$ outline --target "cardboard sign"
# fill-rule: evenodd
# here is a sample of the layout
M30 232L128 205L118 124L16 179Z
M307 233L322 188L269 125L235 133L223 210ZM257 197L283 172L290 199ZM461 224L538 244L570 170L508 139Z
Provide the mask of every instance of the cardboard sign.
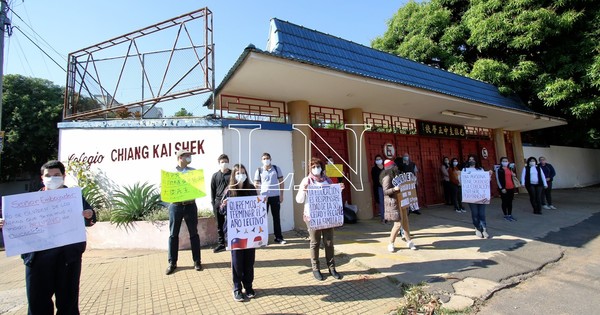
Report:
M332 178L336 178L343 177L343 171L344 173L343 164L326 164L326 173L327 177Z
M266 203L268 198L267 196L245 196L243 197L231 197L227 199L227 250L235 250L251 248L256 248L266 246L268 242L268 224Z
M462 202L466 203L481 204L490 204L490 173L486 171L478 170L480 171L467 169L461 172L462 198Z
M409 208L414 211L419 209L418 198L416 187L416 176L412 173L403 173L405 174L400 174L393 179L392 180L392 185L400 187L400 193L397 198L400 200L400 206L403 210Z
M307 195L309 207L309 214L310 220L308 224L309 229L316 230L325 229L335 227L342 226L344 222L342 197L340 184L334 184L330 185L308 185Z
M3 234L7 256L11 256L43 250L86 241L86 233L84 219L82 214L83 208L81 188L75 187L6 196L2 196L3 214L5 221L3 229Z
M192 170L184 173L180 172L169 172L162 170L161 173L161 200L167 202L178 202L192 200L206 196L204 189L205 186L204 181L204 172L202 168L197 170Z

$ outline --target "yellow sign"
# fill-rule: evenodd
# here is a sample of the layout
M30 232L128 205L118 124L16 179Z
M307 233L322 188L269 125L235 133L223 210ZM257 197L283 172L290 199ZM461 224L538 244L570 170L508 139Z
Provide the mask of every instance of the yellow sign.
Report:
M186 173L161 171L161 199L165 202L176 202L187 201L206 196L204 189L205 185L204 180L204 173L203 169L187 171Z
M327 177L332 178L344 177L343 176L343 165L341 164L327 164L326 167L326 173Z

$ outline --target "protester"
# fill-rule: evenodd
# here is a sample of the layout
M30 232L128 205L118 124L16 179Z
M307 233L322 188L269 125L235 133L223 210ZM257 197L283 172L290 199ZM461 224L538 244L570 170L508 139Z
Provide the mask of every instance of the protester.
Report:
M244 296L250 299L255 297L256 293L253 287L255 256L255 248L240 249L231 250L231 264L233 284L233 296L234 300L240 302L245 300ZM246 168L240 164L235 164L231 173L230 180L228 184L228 189L224 192L220 206L220 211L225 218L224 226L226 231L227 218L226 214L227 208L227 198L231 197L248 196L252 196L257 195L256 188L248 180Z
M79 289L82 264L82 255L86 247L86 241L62 246L21 255L25 265L26 294L28 301L28 314L54 314L53 294L56 304L56 314L79 314ZM65 167L60 161L52 160L45 163L41 168L41 176L44 186L40 191L68 188L64 184L65 174ZM91 226L97 221L95 212L86 200L82 198L83 209L82 213L86 226ZM4 220L0 218L0 230L4 225Z
M407 208L402 208L398 202L397 195L400 191L400 187L392 185L392 181L399 173L398 168L392 160L386 160L384 163L384 170L380 175L381 183L384 195L385 213L385 219L394 222L394 224L391 230L388 246L388 251L394 252L395 248L394 245L396 237L401 229L404 229L404 234L403 235L407 242L407 247L412 250L416 250L416 247L412 241L410 235L410 231L408 223L408 215L406 214Z
M194 200L185 200L187 201L173 202L169 207L169 225L170 231L168 253L168 260L169 264L166 270L166 275L170 275L175 271L177 267L179 243L179 233L182 222L184 219L189 232L189 234L192 256L194 263L194 267L196 271L202 271L200 248L200 240L197 228L198 224L198 219L197 206ZM188 166L192 160L190 151L184 150L180 150L176 152L177 164L173 171L184 173L195 170L195 169Z
M375 157L375 163L371 170L371 176L375 203L376 203L379 209L379 215L381 223L385 224L387 221L384 217L384 199L383 190L380 181L380 175L384 168L383 165L383 161L382 156L378 154Z
M225 154L221 154L217 160L219 164L219 170L213 174L211 181L211 200L213 208L213 212L217 221L218 244L213 250L214 253L220 252L226 250L226 242L223 228L225 220L225 216L219 211L223 197L223 195L229 183L231 175L231 171L229 168L229 157Z
M486 239L490 237L487 229L486 216L485 209L486 211L486 204L482 204L468 203L471 211L472 222L476 229L475 233L477 237ZM468 167L463 168L462 172L484 171L480 163L477 158L473 155L469 155L467 161ZM491 172L490 170L490 181L491 179Z
M539 159L540 167L543 172L546 176L547 188L544 189L542 197L542 202L544 209L552 209L556 210L557 209L552 203L552 194L553 180L556 175L556 171L552 165L548 163L545 157L541 156Z
M335 270L334 251L334 228L328 228L316 230L310 228L309 224L310 212L310 207L307 196L307 190L309 185L315 185L322 186L334 183L325 174L324 164L320 158L313 157L310 162L308 175L301 181L299 190L296 196L296 202L300 203L304 203L304 218L307 224L310 239L311 265L314 278L320 281L325 279L320 271L319 254L319 246L322 237L324 247L327 266L332 277L339 279L343 277Z
M533 208L533 213L538 215L542 215L542 197L543 189L547 187L546 177L543 172L541 168L537 163L536 158L532 156L527 159L527 165L523 168L521 176L521 182L526 188L528 192L530 198L530 202Z
M443 156L443 161L440 167L440 171L442 178L442 182L444 195L445 205L453 205L451 197L451 185L449 177L449 173L450 163L449 159L447 156Z
M509 161L507 157L500 157L500 167L496 171L496 179L500 193L502 202L501 203L501 207L504 215L504 219L509 222L514 221L518 221L512 215L512 205L514 197L515 185L514 187L513 176L516 176L514 172L510 169L509 165Z
M462 192L460 180L460 172L461 170L459 166L459 162L457 158L453 158L451 161L451 165L448 171L449 175L450 182L451 188L451 201L454 206L454 210L458 213L464 213L467 211L463 208L462 201Z
M280 218L280 205L283 201L284 186L283 175L279 167L272 164L271 155L265 152L261 158L262 164L263 166L258 168L254 176L254 184L260 192L260 194L268 197L267 206L267 211L271 210L273 220L275 243L286 244L282 234Z
M417 184L418 182L418 169L415 163L410 160L410 157L408 153L404 153L402 159L396 158L394 162L397 166L401 174L407 173L409 172L413 174L417 180ZM419 215L422 213L417 209L413 209L411 206L410 211L410 212Z

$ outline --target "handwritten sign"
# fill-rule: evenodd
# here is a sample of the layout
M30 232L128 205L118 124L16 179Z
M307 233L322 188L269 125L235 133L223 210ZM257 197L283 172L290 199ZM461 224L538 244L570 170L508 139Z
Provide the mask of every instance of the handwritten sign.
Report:
M244 197L231 197L227 199L227 226L228 250L235 250L251 248L256 248L266 246L268 241L268 224L266 204L268 196L246 196Z
M162 170L161 173L161 199L166 202L178 202L192 200L206 196L204 189L205 186L204 181L204 172L202 168L198 170L192 170L184 173L180 172L169 172Z
M344 173L343 164L327 164L326 167L326 175L331 178L334 178L343 177L343 171Z
M309 229L316 230L325 229L335 227L342 226L344 221L343 212L343 207L340 184L333 184L331 185L309 185L308 188L307 195L309 207L308 215L309 219L308 224Z
M399 200L400 198L400 205L402 209L410 208L414 211L419 209L418 198L416 187L416 183L417 177L412 173L404 173L397 176L392 180L392 184L400 188Z
M86 233L84 219L82 213L83 209L81 188L75 187L5 196L2 197L3 211L5 222L3 229L3 234L7 256L11 256L43 250L86 241Z
M483 204L490 204L490 173L486 171L473 171L467 170L461 172L462 198L463 203Z

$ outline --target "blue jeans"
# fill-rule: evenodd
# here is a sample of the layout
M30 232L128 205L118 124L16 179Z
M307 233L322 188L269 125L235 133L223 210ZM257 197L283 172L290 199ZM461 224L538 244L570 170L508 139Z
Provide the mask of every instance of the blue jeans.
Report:
M383 189L382 187L378 187L378 191L379 203L378 202L379 208L380 220L383 221L384 219L385 208L384 207L384 196Z
M486 204L469 204L473 224L477 230L482 231L485 227L486 229L486 223L485 212Z
M170 232L168 254L169 263L176 264L178 259L179 235L182 220L185 220L189 232L191 249L194 262L201 262L200 251L200 240L197 228L198 222L197 206L194 201L191 204L183 205L170 204L169 208L169 222Z

